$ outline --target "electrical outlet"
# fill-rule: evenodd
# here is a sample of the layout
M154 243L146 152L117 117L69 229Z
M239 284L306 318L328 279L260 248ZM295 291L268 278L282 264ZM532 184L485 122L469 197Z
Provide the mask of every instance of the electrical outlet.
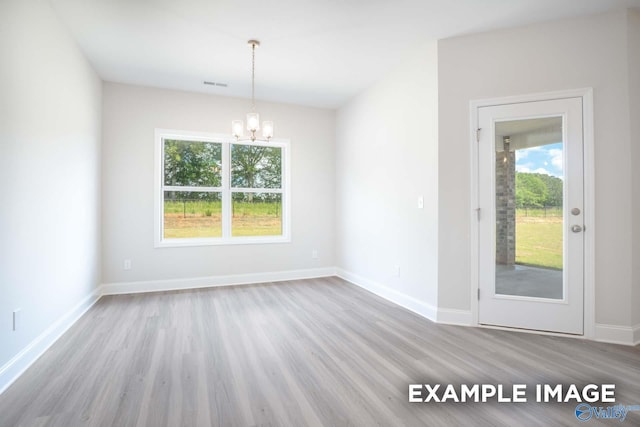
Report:
M124 270L131 270L132 266L132 263L130 259L125 259L124 262Z
M424 198L423 196L419 196L418 198L417 205L418 209L423 209L424 207Z
M394 268L394 273L396 277L400 277L400 267L399 265L395 265Z
M311 258L314 259L318 259L319 257L318 251L314 249L313 251L312 249Z
M21 309L17 309L13 311L13 331L18 331L18 329L21 324Z

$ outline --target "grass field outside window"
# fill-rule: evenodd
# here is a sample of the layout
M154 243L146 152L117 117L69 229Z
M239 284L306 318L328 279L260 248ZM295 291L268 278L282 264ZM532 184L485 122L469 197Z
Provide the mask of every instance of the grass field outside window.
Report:
M563 223L562 208L555 207L553 208L524 208L516 210L516 263L544 268L563 269Z

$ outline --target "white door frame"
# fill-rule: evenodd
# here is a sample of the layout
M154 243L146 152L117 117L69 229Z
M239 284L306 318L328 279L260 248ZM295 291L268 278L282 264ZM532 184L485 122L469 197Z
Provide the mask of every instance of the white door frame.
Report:
M476 209L479 205L478 177L479 172L478 157L478 108L483 107L550 100L581 97L583 108L584 168L584 222L585 226L584 241L584 331L583 337L589 339L595 339L595 214L594 145L593 116L593 88L588 88L550 92L470 101L470 146L471 150L470 163L470 208L470 259L471 263L470 280L470 303L473 325L482 327L497 328L492 326L487 326L479 324L479 303L478 299L479 281L479 223ZM546 334L557 335L555 332Z

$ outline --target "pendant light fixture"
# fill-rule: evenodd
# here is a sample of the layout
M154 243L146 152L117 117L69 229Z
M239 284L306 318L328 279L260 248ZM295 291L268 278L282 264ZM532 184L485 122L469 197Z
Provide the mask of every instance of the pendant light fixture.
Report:
M252 50L252 67L251 72L252 94L252 103L251 112L248 113L246 119L247 123L246 128L249 133L248 138L244 138L244 124L242 120L232 120L232 134L236 139L238 141L244 140L268 142L274 135L274 123L271 121L264 121L262 124L262 138L257 138L256 133L261 129L259 115L256 111L255 106L255 49L260 46L260 42L257 40L249 40L248 43Z
M508 160L508 154L510 150L511 137L509 136L504 136L503 139L503 161L505 164Z

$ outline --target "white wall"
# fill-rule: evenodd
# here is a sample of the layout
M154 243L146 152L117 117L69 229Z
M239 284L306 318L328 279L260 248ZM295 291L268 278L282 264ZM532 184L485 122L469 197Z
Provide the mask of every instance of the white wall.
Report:
M469 136L469 100L587 87L593 87L595 108L596 250L596 323L631 326L632 255L632 166L630 158L630 130L626 30L627 16L624 11L609 14L566 20L443 40L439 41L439 225L439 304L443 307L464 310L470 309L469 248L470 217Z
M337 264L344 272L346 277L369 287L400 303L422 311L435 308L437 301L437 247L438 199L437 112L437 44L432 42L423 45L380 81L338 110L336 128L336 178ZM418 196L424 196L425 209L417 209ZM400 266L400 277L396 276L395 266ZM415 307L424 303L429 307Z
M56 327L65 327L58 320L79 304L88 304L100 278L100 158L101 82L54 14L47 0L27 1L9 0L0 2L0 181L3 187L0 214L0 391L25 365L25 359L9 361L46 330L57 333ZM21 307L21 324L16 332L12 332L12 311ZM40 351L47 341L45 336L32 350L31 356Z
M257 108L264 120L270 118L275 121L277 137L291 139L292 193L292 242L280 244L213 246L170 248L154 248L153 222L154 214L154 129L159 128L229 134L231 119L243 118L251 104L247 100L110 83L104 83L103 111L103 188L103 283L116 283L233 275L330 267L334 265L334 131L335 113L330 110L258 102ZM123 271L123 259L132 259L132 270ZM311 259L312 249L318 249L319 259Z
M633 176L632 188L633 194L633 255L632 262L633 268L634 296L632 304L632 324L640 328L640 225L639 221L640 217L640 10L629 12L628 19L628 44L629 66L629 84L631 152L631 157ZM638 330L636 340L640 341L640 330Z

